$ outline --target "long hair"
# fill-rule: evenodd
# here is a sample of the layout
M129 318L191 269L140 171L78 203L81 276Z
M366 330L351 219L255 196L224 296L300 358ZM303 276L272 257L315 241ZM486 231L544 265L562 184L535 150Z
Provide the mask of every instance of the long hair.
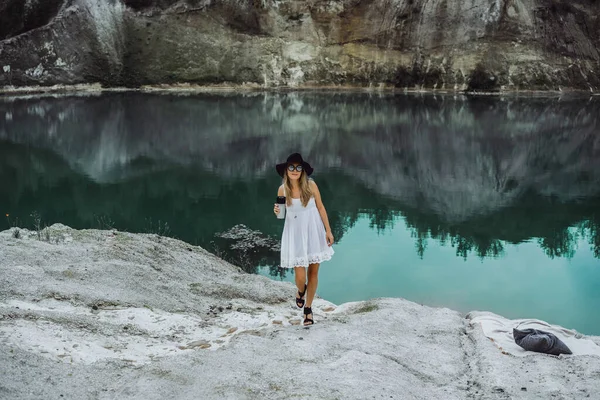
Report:
M303 206L306 207L310 199L313 195L312 191L309 184L309 179L304 170L303 170L299 179L299 185L301 194L300 198ZM283 183L285 188L286 196L286 202L289 207L292 203L292 192L291 179L289 179L287 169L285 173L284 172Z

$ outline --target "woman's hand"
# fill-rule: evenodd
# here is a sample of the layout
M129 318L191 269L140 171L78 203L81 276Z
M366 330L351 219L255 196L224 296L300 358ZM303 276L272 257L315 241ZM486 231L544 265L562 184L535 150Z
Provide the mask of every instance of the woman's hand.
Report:
M280 205L276 204L274 206L274 211L275 215L278 215L279 213L279 206Z
M327 233L326 231L326 238L328 246L332 246L332 245L334 242L334 238L332 232L328 231Z

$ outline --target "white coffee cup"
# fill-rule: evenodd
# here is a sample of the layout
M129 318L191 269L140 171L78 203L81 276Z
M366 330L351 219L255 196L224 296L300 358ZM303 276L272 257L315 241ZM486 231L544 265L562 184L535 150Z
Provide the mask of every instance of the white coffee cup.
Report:
M278 220L279 219L285 219L286 209L286 200L285 196L278 196L276 202L276 203L279 207L279 211L277 215Z

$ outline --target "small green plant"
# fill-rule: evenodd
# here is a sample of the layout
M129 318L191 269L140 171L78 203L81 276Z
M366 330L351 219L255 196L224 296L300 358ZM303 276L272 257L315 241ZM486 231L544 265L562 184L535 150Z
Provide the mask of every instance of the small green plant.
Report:
M355 313L366 313L374 311L380 308L379 307L377 304L369 302L366 302L366 303L356 310Z
M9 227L15 228L19 226L19 219L17 216L11 223L10 214L6 213L6 217L7 221Z
M212 249L211 253L217 257L229 263L239 267L243 270L250 273L256 273L256 266L248 254L247 251L243 250L238 251L231 255L222 250L218 245L211 241Z
M36 230L38 240L42 241L42 220L40 214L36 211L29 215L33 218L34 228L35 232Z
M229 262L240 267L245 271L247 272L251 272L253 270L254 266L251 259L247 254L246 251L242 251L237 254L237 258L236 256L233 261L234 262L228 261Z
M15 220L11 223L10 217L10 213L5 213L8 224L8 226L13 228L12 235L12 237L16 239L20 239L21 238L21 234L20 229L16 226L18 226L18 217L14 219Z
M227 256L226 255L224 251L222 251L220 247L213 241L210 242L212 249L211 253L212 253L217 257L223 259Z
M111 230L115 229L115 225L114 221L109 218L111 217L105 216L96 216L96 222L98 226L99 229L106 230Z
M146 232L156 234L160 236L169 236L170 232L170 228L167 222L166 221L164 222L160 220L157 221L159 222L155 225L151 219L146 219L147 229L146 227Z
M67 278L75 278L75 272L69 269L67 269L62 271L62 275L66 277Z

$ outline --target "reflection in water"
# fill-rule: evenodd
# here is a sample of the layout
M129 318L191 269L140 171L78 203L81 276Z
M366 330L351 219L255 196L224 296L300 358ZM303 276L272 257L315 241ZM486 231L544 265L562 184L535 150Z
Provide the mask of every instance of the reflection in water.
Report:
M417 251L423 256L428 239L435 239L443 243L451 243L456 249L456 255L465 258L471 253L476 253L480 258L503 256L505 243L519 244L534 238L549 258L560 257L571 258L574 254L577 241L581 238L589 242L596 258L600 258L600 243L598 233L600 225L600 200L597 196L588 199L562 203L557 203L548 198L528 193L510 206L484 216L478 216L459 223L451 223L445 222L434 216L417 212L403 214L417 241ZM575 231L568 227L576 227Z
M78 228L107 225L130 231L154 231L158 221L167 222L172 235L210 249L227 245L213 236L240 223L277 238L282 226L268 213L279 181L272 166L293 151L300 151L317 167L315 175L327 204L335 237L340 241L362 215L367 215L373 228L383 232L398 218L403 218L413 235L417 253L423 257L430 240L452 244L458 256L501 257L507 244L535 240L549 257L573 257L578 237L585 237L600 258L600 138L599 129L600 101L584 99L518 99L355 94L286 93L282 94L147 95L126 93L86 97L73 96L36 99L1 98L0 102L0 204L27 226L30 212L38 211L47 223L61 222ZM253 258L249 265L277 265L278 255L261 251L245 255Z

